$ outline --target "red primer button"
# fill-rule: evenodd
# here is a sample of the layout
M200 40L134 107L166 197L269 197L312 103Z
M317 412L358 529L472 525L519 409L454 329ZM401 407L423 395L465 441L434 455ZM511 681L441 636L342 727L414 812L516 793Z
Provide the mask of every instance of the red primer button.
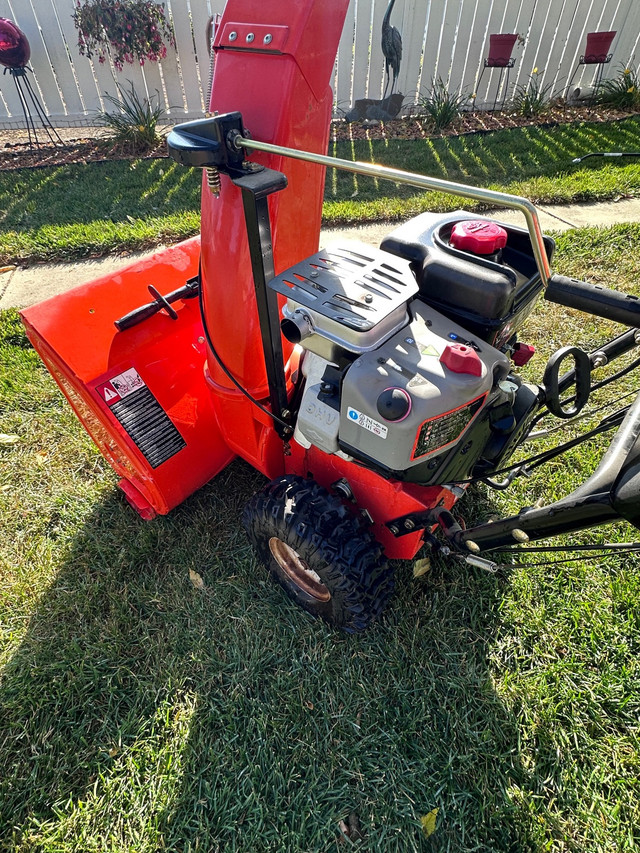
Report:
M482 363L476 351L472 348L463 344L452 343L446 346L439 360L446 367L453 372L458 373L471 375L480 377L482 374Z

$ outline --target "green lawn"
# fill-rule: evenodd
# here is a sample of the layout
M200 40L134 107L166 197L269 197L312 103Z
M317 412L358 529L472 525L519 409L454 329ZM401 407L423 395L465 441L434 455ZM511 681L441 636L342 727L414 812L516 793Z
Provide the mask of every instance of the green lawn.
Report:
M162 242L175 242L199 232L200 175L167 159L92 163L18 171L0 171L0 264L69 259L151 247ZM415 172L523 195L541 203L604 200L640 192L640 161L591 159L581 166L571 166L571 158L595 150L638 150L640 139L640 116L618 122L532 127L455 137L408 140L343 142L332 144L330 153L343 158L377 162ZM426 193L333 170L327 174L323 222L327 225L402 218L427 210L456 209L461 200L435 193Z
M254 562L239 522L243 504L264 480L239 461L165 518L141 522L115 488L116 477L97 454L24 337L15 312L0 314L0 433L15 437L0 445L0 849L25 853L200 851L422 851L540 853L635 851L640 846L640 569L636 555L535 566L525 558L495 575L438 559L426 575L414 581L410 566L399 566L397 592L383 622L361 636L346 636L312 620L288 603ZM563 234L558 240L557 270L638 292L640 225ZM590 443L504 494L474 488L459 506L469 520L555 496L579 482L596 464L597 450ZM605 331L569 311L544 305L522 339L538 343L543 354L533 362L538 377L547 352L574 339L593 346ZM584 533L580 540L634 541L637 532L625 526ZM339 824L357 814L363 839L341 842ZM438 807L436 832L428 839L421 832L420 817ZM203 576L204 590L190 584L190 569ZM628 378L619 393L638 389Z

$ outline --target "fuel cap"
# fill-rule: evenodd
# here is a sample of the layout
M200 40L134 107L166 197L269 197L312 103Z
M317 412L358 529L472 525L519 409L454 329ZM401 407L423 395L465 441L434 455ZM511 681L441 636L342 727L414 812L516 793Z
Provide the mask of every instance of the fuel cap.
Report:
M411 397L404 389L397 387L392 387L384 390L379 396L377 400L377 410L381 417L389 421L398 421L404 419L409 413L411 409Z
M485 220L467 220L456 223L451 233L450 244L457 249L483 255L489 255L493 254L506 245L508 236L506 230L494 222Z

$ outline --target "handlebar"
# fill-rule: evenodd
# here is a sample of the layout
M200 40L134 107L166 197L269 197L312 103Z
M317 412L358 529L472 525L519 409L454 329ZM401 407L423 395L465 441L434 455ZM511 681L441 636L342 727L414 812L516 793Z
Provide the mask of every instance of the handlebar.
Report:
M553 303L576 309L580 311L632 327L640 327L640 298L634 295L622 293L606 287L575 279L562 275L554 274L549 279L545 294L545 299Z

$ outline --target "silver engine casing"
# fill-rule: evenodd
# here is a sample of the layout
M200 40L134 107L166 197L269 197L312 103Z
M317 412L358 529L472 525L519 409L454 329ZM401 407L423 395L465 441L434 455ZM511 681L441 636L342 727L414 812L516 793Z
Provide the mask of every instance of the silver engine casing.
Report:
M364 244L351 243L327 248L275 278L269 286L288 298L283 311L283 332L306 350L302 368L306 381L293 438L304 446L314 445L325 452L368 460L390 471L403 472L447 451L464 437L489 400L491 393L511 371L508 357L484 341L470 341L470 333L417 298L416 281L407 262ZM390 394L397 396L406 410L388 417L380 401ZM328 367L332 377L340 375L341 385L326 381ZM459 350L464 357L456 359Z
M440 360L446 348L455 341L466 340L468 332L417 299L411 306L412 319L407 325L372 352L361 354L346 370L338 399L333 400L323 392L322 377L329 362L314 354L306 354L303 367L307 380L300 407L295 437L304 446L315 445L326 452L365 457L392 471L405 471L431 457L447 452L453 444L461 440L485 405L493 388L509 374L510 362L505 355L484 342L478 343L475 352L481 367L480 376L452 371ZM410 402L407 414L398 420L389 420L380 413L378 405L379 396L390 389L400 389Z

